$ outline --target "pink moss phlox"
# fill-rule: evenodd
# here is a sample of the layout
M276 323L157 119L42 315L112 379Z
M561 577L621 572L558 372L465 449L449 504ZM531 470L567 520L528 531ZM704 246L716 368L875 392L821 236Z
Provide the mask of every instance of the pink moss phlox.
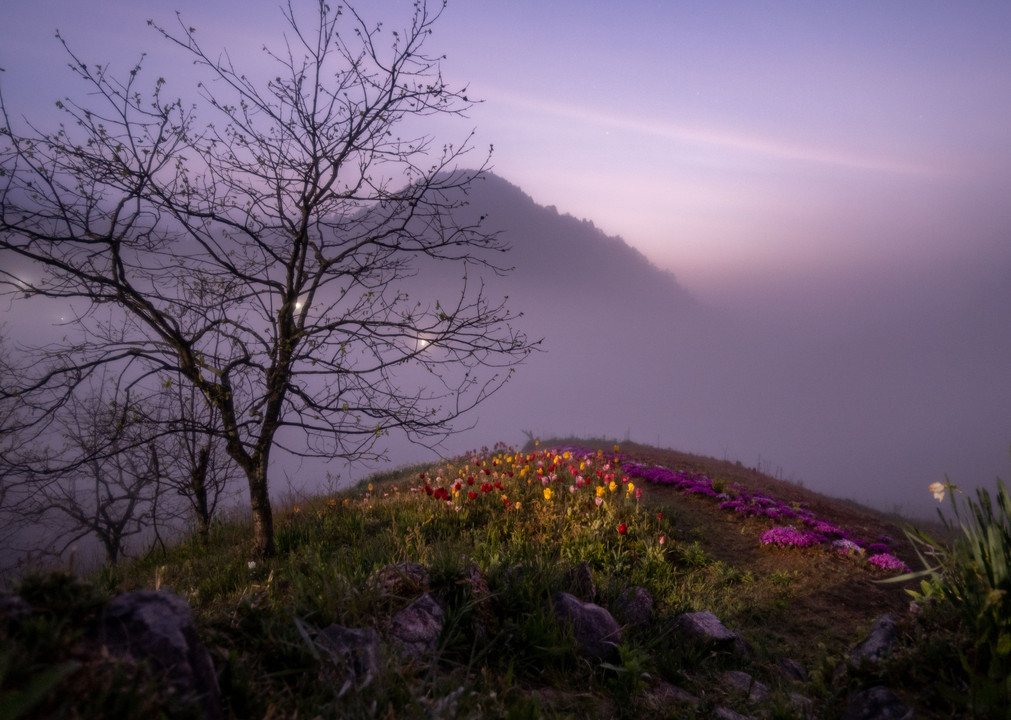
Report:
M880 553L869 556L867 559L868 562L886 570L905 572L909 572L910 568L902 561L898 558L888 553Z
M840 538L832 542L832 547L836 549L839 554L864 554L864 549L858 544L852 540Z
M760 541L767 545L776 545L780 547L809 547L826 542L826 538L810 531L799 530L791 526L776 526L760 534Z

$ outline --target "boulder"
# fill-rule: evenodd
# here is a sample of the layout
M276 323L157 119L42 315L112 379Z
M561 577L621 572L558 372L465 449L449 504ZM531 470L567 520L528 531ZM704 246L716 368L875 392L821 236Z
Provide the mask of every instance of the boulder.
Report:
M877 686L856 694L851 699L848 705L841 715L842 720L911 720L914 716L913 710L906 705L900 698L887 688L881 686Z
M443 627L444 610L430 594L426 593L392 617L391 623L390 636L408 657L419 658L434 652Z
M498 619L495 612L491 591L483 574L478 566L473 563L466 568L463 583L468 587L471 599L474 605L475 619L474 627L475 631L480 637L484 637L496 631L498 626Z
M866 638L859 644L849 651L849 659L855 666L859 666L864 662L876 664L891 654L898 640L898 632L895 615L887 614L877 619L873 624Z
M762 683L757 681L749 674L742 671L731 670L725 672L722 677L722 681L728 686L741 693L747 695L749 701L762 703L767 702L771 699L771 694L768 687Z
M592 573L588 563L584 561L575 566L567 575L569 586L571 593L584 602L593 602L596 598L597 592Z
M639 698L650 710L659 711L666 709L671 703L682 703L697 707L700 701L698 697L679 687L665 681L660 681L654 686L645 690L640 694Z
M378 633L373 628L349 628L333 624L320 631L316 639L316 644L339 670L344 672L347 677L344 687L353 687L361 689L367 686L378 673L380 645Z
M625 590L618 598L616 606L616 612L623 622L629 625L635 625L639 626L648 624L652 617L653 605L653 599L649 591L641 587L634 587Z
M414 598L428 591L430 579L428 570L425 566L414 562L402 562L383 567L375 573L372 580L375 585L385 597L392 597L405 599Z
M812 718L814 705L813 701L809 698L798 693L790 692L789 697L788 707L797 717L806 718Z
M727 629L715 615L708 611L681 614L675 621L675 627L684 637L703 640L721 648L736 652L746 657L750 657L751 652L746 642L737 634Z
M557 592L550 598L555 615L560 621L568 623L572 626L575 640L583 656L602 660L613 657L616 653L616 648L621 639L621 630L616 620L606 609L597 605L582 601L573 595L565 592Z
M777 664L779 668L786 677L797 682L807 682L808 674L804 666L792 659L784 658L779 660Z
M0 619L13 623L18 623L30 616L32 612L31 606L19 595L0 595Z
M100 617L97 634L98 641L107 648L110 655L148 664L154 672L162 674L182 699L198 701L205 717L215 719L223 717L220 693L214 666L207 650L198 639L190 608L184 599L168 591L137 591L119 595L108 604Z

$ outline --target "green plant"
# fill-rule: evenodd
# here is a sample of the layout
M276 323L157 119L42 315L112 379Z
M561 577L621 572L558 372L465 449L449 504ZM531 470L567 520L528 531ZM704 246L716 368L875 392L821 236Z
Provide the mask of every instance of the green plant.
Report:
M960 652L961 665L969 677L970 701L979 713L986 707L1006 707L1011 698L1011 496L1002 480L998 479L995 498L983 487L976 489L976 500L966 497L961 505L956 497L957 487L949 482L932 484L931 490L939 500L949 491L955 521L940 516L945 527L956 539L949 545L941 544L922 531L906 532L926 569L896 577L894 581L921 579L919 589L907 591L919 602L937 600L951 606L969 638L969 650Z

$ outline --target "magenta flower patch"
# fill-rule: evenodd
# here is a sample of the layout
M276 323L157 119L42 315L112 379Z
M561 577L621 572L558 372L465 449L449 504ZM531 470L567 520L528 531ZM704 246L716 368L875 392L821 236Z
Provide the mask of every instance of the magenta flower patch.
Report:
M777 525L761 534L761 542L767 545L804 548L830 543L837 552L862 554L867 547L868 561L883 569L908 571L902 561L890 554L891 537L882 536L873 544L855 537L848 531L818 517L802 503L787 504L762 493L755 493L734 484L727 492L716 493L711 479L702 474L656 466L648 466L630 462L623 465L624 472L633 477L638 477L653 483L674 487L682 493L713 496L720 501L719 508L749 518L765 517L776 523L795 521L803 528L785 525Z
M825 538L809 531L799 530L791 526L776 526L762 533L759 540L764 544L785 547L798 547L802 548L809 547L823 543Z
M881 553L869 556L867 561L883 569L892 571L909 572L910 568L902 561L898 558L888 553Z

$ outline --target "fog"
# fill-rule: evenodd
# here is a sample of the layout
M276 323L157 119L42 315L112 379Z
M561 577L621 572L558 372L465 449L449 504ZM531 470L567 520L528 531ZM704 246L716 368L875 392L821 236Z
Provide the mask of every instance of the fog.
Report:
M1011 467L1011 329L1005 315L1011 304L1011 263L997 253L983 256L967 245L965 260L850 269L834 274L754 277L704 294L688 290L618 238L610 238L590 224L538 206L515 187L493 177L471 200L513 244L514 274L491 285L525 313L523 328L545 342L504 390L476 411L476 427L447 441L442 452L454 453L500 441L521 444L529 431L542 438L571 435L632 440L741 462L823 493L918 517L932 517L936 505L926 486L947 476L963 488L990 484ZM429 457L418 449L392 445L391 460L404 463Z
M388 463L366 467L274 456L272 488L276 497L319 490L335 474L346 484L391 465L428 461L499 441L519 445L533 435L600 437L649 443L741 462L825 493L916 516L932 516L936 505L926 487L946 476L965 489L1011 475L1011 211L1007 210L1011 47L1005 39L1009 8L1002 4L921 8L916 14L873 2L822 7L655 4L471 3L451 3L431 49L448 54L443 76L485 100L470 116L428 129L441 141L457 140L476 127L475 146L495 145L496 177L476 188L470 206L513 244L511 276L488 279L488 287L523 312L522 329L544 341L503 390L460 423L466 428L432 451L391 437ZM15 113L52 128L54 98L81 93L51 32L56 23L81 56L124 74L144 51L149 78L166 73L172 94L193 93L190 71L144 24L148 16L171 25L176 7L216 46L226 46L253 77L266 72L262 43L277 40L277 7L235 8L184 0L174 4L109 2L96 7L57 0L11 6L0 29L4 96ZM74 332L72 307L50 300L0 304L0 320L13 342L38 344ZM457 269L425 267L411 293L458 281ZM410 2L383 6L391 30L405 20Z
M492 175L476 185L465 213L488 215L488 229L502 232L513 247L504 264L515 267L507 277L485 277L491 299L508 295L510 306L524 314L517 324L542 344L501 391L457 424L462 429L433 450L389 437L387 462L368 465L295 459L276 452L272 468L272 491L277 498L322 491L336 479L344 486L391 466L430 461L499 442L520 446L531 435L542 439L571 436L641 442L731 460L824 493L915 517L931 517L937 507L926 486L947 476L964 489L1008 476L1011 454L1011 330L1006 313L1011 304L1011 262L996 253L968 252L961 262L850 269L846 272L787 276L759 275L700 293L618 238L607 235L591 223L539 205L510 182ZM16 302L6 314L6 334L17 343L38 343L74 330L58 322L71 314L57 302ZM436 264L423 267L408 291L415 295L456 286L460 268Z

